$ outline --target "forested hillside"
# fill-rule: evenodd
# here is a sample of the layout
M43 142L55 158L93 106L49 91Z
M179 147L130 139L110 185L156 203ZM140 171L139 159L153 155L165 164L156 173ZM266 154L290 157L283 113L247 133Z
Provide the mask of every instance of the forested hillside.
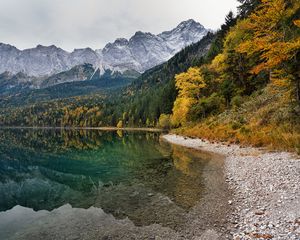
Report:
M300 2L296 0L239 0L240 4L237 17L231 11L227 16L224 23L216 33L210 33L199 42L184 49L167 62L147 71L134 81L130 86L103 96L89 95L52 101L43 101L20 108L2 109L0 123L4 125L53 126L139 126L175 128L180 132L188 135L203 137L231 142L250 143L258 146L266 145L291 149L299 148L300 144L300 25Z
M186 48L177 54L167 62L147 71L141 76L133 81L131 85L122 89L109 89L109 86L114 87L114 81L119 87L121 84L126 85L132 78L117 77L114 79L102 77L101 82L99 79L81 82L61 84L44 89L26 92L15 96L0 99L2 108L0 109L1 113L0 124L7 126L62 126L66 127L79 126L89 126L93 127L104 126L115 126L121 121L123 126L156 126L160 115L163 113L171 113L174 101L177 94L174 78L176 74L186 70L190 67L201 64L215 36L210 32L201 41ZM99 91L99 85L103 89Z
M189 70L176 76L176 86L179 92L174 105L173 114L169 117L172 127L183 127L180 131L188 135L232 142L249 143L259 146L264 145L279 148L299 149L300 145L300 60L300 2L295 0L262 0L260 4L258 1L242 1L241 13L235 24L224 37L222 49L210 62Z

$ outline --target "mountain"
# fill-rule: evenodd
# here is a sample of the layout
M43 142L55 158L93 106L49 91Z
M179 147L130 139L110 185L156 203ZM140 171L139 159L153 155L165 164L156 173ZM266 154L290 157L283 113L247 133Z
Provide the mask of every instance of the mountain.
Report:
M100 76L100 70L93 68L92 64L84 64L82 65L78 65L66 71L44 78L37 78L29 77L25 74L20 72L20 73L13 75L8 72L0 73L0 106L5 108L9 105L13 105L18 106L56 99L68 98L76 96L98 94L102 95L109 94L113 91L129 85L137 78L141 75L137 72L128 70L122 73L118 72L112 72L111 70L107 70L102 74Z
M66 51L53 45L51 46L46 46L38 45L36 48L26 49L22 51L8 44L0 43L0 72L4 72L6 71L15 74L21 72L29 76L33 76L38 77L48 76L64 71L68 70L77 65L80 65L86 63L90 63L96 66L99 62L99 57L97 53L90 48L82 49L75 49L71 54Z
M17 92L23 91L24 89L28 89L33 88L37 81L37 79L32 77L28 77L25 73L20 72L14 75L6 71L5 73L0 74L0 95L6 95L11 94Z
M9 125L36 125L55 126L62 120L65 107L72 110L84 106L88 109L95 107L102 109L101 122L99 126L115 126L118 119L122 119L126 112L128 124L139 126L144 124L149 117L150 123L156 122L161 113L170 113L177 94L175 87L174 76L179 73L186 70L190 67L200 65L208 51L215 38L215 34L209 33L200 41L185 48L176 54L171 59L166 62L146 71L141 75L134 71L126 71L122 73L107 70L100 78L96 71L100 71L99 69L92 73L94 69L91 64L85 64L80 67L84 69L86 81L67 82L70 77L75 79L76 75L80 76L78 67L75 67L68 71L54 75L44 80L49 86L39 89L31 89L14 94L0 96L0 124ZM27 122L23 119L30 119L33 111L35 115L34 120L41 119L37 122ZM65 83L55 84L63 78ZM45 119L45 112L51 117ZM53 119L58 120L53 123Z
M63 83L71 82L82 81L90 79L95 71L92 65L90 64L85 64L83 65L78 65L70 69L70 70L58 73L51 76L46 79L41 83L40 87L43 88Z
M134 120L138 120L134 123L139 125L140 118L142 123L146 123L148 118L150 122L157 121L161 114L168 114L172 113L173 105L177 95L177 90L175 86L175 75L185 71L191 67L199 66L206 61L206 56L210 49L216 37L216 34L209 33L198 42L188 46L176 54L171 59L164 63L150 69L143 73L140 77L136 79L127 87L122 92L123 94L121 98L122 99L112 98L113 106L118 104L118 102L123 102L124 106L119 106L119 114L122 115L122 112L134 113L134 112L138 113L138 118ZM115 109L114 112L118 112Z
M35 48L20 50L15 47L8 44L0 43L0 73L7 72L14 74L21 72L29 76L40 77L48 77L54 74L69 70L78 65L82 65L86 63L92 64L94 68L98 68L101 75L108 69L115 71L123 72L128 70L132 70L142 72L168 60L183 48L202 39L208 32L201 24L193 20L189 20L181 23L171 31L167 31L157 35L138 31L128 40L121 37L112 43L108 43L103 49L98 50L94 50L90 48L80 49L76 49L70 53L53 45L51 46L45 46L39 45Z
M184 21L181 23L174 29L170 31L166 31L158 35L161 38L165 41L170 49L174 49L172 53L172 55L178 52L186 46L199 41L201 39L206 35L208 31L200 24L191 19L190 20Z

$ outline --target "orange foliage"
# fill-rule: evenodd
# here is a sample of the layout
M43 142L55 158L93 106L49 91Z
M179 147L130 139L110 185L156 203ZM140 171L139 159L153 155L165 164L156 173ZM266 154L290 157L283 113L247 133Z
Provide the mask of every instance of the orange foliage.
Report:
M238 52L245 53L249 55L259 54L262 61L252 69L252 73L257 74L264 70L270 71L273 69L283 69L281 65L282 63L286 63L292 60L295 56L300 48L300 37L290 33L291 31L291 26L285 22L299 9L300 5L299 1L293 0L291 1L291 5L288 6L286 0L262 0L262 4L247 20L243 22L243 28L253 35L251 38L241 43L236 49ZM294 20L294 25L299 26L299 20Z

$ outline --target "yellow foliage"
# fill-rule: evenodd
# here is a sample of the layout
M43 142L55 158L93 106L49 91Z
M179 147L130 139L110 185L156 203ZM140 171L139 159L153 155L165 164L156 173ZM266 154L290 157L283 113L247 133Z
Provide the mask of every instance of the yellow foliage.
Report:
M175 146L173 148L173 159L174 167L186 175L192 176L193 174L193 170L191 166L191 164L193 161L193 160L189 155L184 152L182 148Z
M291 37L286 33L290 31L289 25L285 24L286 19L292 16L299 8L299 1L293 0L291 2L292 4L288 6L285 0L262 0L261 7L251 15L248 20L243 22L242 27L252 35L251 38L240 43L236 50L241 53L245 53L249 55L259 54L262 61L261 63L257 65L252 69L252 73L257 74L264 70L270 71L272 69L279 69L281 64L294 58L295 55L300 48L300 40L299 36ZM298 19L293 23L299 24Z
M298 27L300 28L300 20L294 20L294 24Z
M287 87L291 81L293 77L289 74L285 73L287 72L281 69L276 69L271 72L270 77L271 82L276 86L283 87Z
M121 138L123 138L123 131L121 130L117 130L117 135Z
M234 27L232 27L226 36L224 44L224 49L228 51L229 50L233 50L237 47L236 46L245 41L251 39L251 35L247 30L246 26L249 24L249 20L247 19L242 19L244 20L240 20Z
M161 114L159 118L159 119L158 123L159 127L166 129L170 128L170 115L166 114Z
M189 68L187 72L182 73L175 76L175 78L176 84L175 82L176 87L179 91L179 97L190 97L192 98L197 97L199 98L200 93L200 89L204 88L206 85L203 78L200 68L192 67L190 68Z
M117 128L123 128L123 122L124 121L120 120L117 125Z
M251 98L243 104L243 108L237 112L234 109L222 114L205 119L198 123L196 126L182 128L177 132L189 136L204 138L213 141L221 141L229 144L236 143L242 145L265 146L271 149L278 149L296 151L300 154L300 122L296 120L297 116L291 114L287 104L289 100L287 97L289 89L281 90L279 92L272 94L272 88L278 88L271 84L267 86L262 95ZM240 123L234 127L235 122ZM243 121L239 121L242 115Z
M173 112L172 116L171 117L171 122L172 126L177 126L184 125L187 123L187 119L190 108L195 101L191 98L177 97L174 103Z
M226 69L226 65L225 60L226 60L226 56L223 52L222 54L218 54L212 61L210 65L210 69L211 68L215 71L220 72L224 71Z
M178 96L174 103L173 112L171 119L171 124L174 126L186 125L188 119L188 115L191 107L200 97L201 89L206 87L206 84L200 68L194 67L190 67L187 72L182 73L175 76L175 83L176 87L179 91Z

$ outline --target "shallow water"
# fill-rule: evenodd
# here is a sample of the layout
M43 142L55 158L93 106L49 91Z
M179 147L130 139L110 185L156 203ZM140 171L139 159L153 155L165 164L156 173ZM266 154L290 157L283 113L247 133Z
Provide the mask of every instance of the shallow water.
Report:
M146 238L153 236L166 236L170 239L180 239L191 232L189 228L194 224L202 228L213 223L211 218L219 220L224 218L226 194L222 170L223 162L221 158L169 144L160 140L160 133L83 130L44 130L22 129L10 130L0 130L0 239L31 239L35 238L54 239L80 239L96 239L100 237L104 239Z

